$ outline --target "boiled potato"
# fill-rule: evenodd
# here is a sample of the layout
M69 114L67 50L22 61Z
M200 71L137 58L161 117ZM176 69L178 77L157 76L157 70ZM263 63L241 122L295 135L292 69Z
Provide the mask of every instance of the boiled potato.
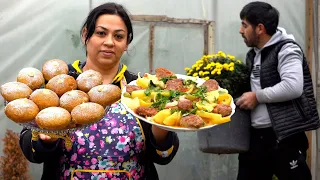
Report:
M208 112L212 112L212 111L216 105L216 103L213 103L211 104L207 102L203 101L204 102L198 101L196 104L196 105L199 110L203 110Z
M223 104L230 105L232 100L232 96L230 94L224 93L226 94L221 94L218 98L218 104Z
M181 112L179 111L180 112L175 112L169 116L164 119L163 122L164 125L173 126L177 124L177 122L180 123L180 119L182 118L181 116Z
M200 116L202 118L214 119L213 118L213 113L211 113L203 111L199 110L201 111L197 110L199 111L196 111L196 114Z
M206 95L206 100L207 100L211 103L216 103L220 94L219 95L219 90L214 90L216 91L212 91L205 93Z
M139 99L143 99L147 97L145 94L145 90L136 90L131 92L131 97L134 98L138 97Z
M231 121L231 119L228 115L227 117L215 118L217 119L213 120L213 124L221 124Z
M142 88L146 89L146 87L147 89L150 83L150 80L145 78L141 78L139 74L138 75L138 79L136 80L136 84Z
M215 113L211 113L203 111L198 111L200 110L196 111L197 116L198 115L206 121L207 123L212 124L222 124L220 123L226 120L222 120L222 115L220 114Z
M165 88L165 85L163 81L159 81L158 79L159 78L155 76L157 75L153 75L146 73L145 75L147 76L143 78L147 78L147 79L152 81L154 85L155 84L157 86L162 87L160 88Z
M160 111L154 116L153 120L157 123L160 124L163 124L164 119L170 116L171 114L171 109L165 109Z
M169 97L170 96L170 92L171 91L165 90L161 92L161 95Z
M146 107L150 107L153 103L152 102L147 100L139 99L140 103L141 106Z
M135 97L137 98L133 98L123 97L122 102L129 107L129 108L133 110L137 109L140 105L140 103L139 98Z
M205 118L214 119L222 117L222 115L221 114L213 113L202 111L198 111L200 110L196 111L197 112L195 113L201 117Z

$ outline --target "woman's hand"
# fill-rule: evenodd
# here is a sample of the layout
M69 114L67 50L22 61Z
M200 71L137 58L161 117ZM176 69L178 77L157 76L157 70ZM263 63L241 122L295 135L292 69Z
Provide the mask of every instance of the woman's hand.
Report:
M57 141L59 139L57 138L51 138L51 137L44 134L39 134L39 137L43 142L48 143L53 143Z
M163 142L166 138L168 134L168 131L160 128L156 126L152 125L152 132L157 144L158 144L158 145L163 143Z

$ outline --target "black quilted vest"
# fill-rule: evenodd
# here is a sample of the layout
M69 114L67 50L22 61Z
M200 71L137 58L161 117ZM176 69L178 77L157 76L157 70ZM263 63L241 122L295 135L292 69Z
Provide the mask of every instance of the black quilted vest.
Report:
M275 103L268 103L266 104L273 128L277 137L279 141L287 137L300 132L317 129L320 125L319 116L317 111L317 107L316 102L314 96L313 88L311 76L307 62L305 56L303 56L303 68L304 82L303 91L302 95L298 98L293 100L283 102ZM261 53L260 83L262 89L273 86L281 81L279 73L277 70L278 64L278 54L284 44L288 43L292 43L296 44L301 48L297 43L291 40L285 40L277 43L271 46L264 48ZM252 48L247 55L246 62L249 68L249 72L251 73L253 67L253 63L255 55L255 52Z

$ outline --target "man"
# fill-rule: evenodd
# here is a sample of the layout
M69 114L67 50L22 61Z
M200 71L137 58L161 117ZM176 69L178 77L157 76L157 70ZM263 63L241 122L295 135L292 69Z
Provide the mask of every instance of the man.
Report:
M314 97L311 76L303 53L300 47L295 43L293 35L288 35L283 28L278 28L279 16L279 12L269 4L264 2L251 2L244 7L240 13L240 17L242 21L240 32L247 46L252 48L247 54L247 64L250 70L250 75L251 91L244 93L239 99L236 104L244 109L251 110L251 122L252 126L251 131L250 148L248 152L239 155L239 165L238 180L271 180L273 175L277 176L279 180L311 180L311 174L306 162L306 152L309 146L305 131L317 129L319 126L319 118Z

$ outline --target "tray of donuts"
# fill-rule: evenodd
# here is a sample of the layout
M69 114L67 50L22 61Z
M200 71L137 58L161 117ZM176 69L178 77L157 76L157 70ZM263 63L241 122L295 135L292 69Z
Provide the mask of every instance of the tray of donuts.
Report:
M58 134L66 134L89 126L103 118L105 112L109 109L110 105L119 100L121 96L121 91L119 87L111 84L103 84L102 76L99 72L92 70L83 71L76 79L72 76L68 75L68 64L62 60L56 59L52 59L44 63L41 70L31 67L27 67L20 70L15 81L4 83L0 88L1 94L5 101L4 114L11 120L29 129L35 130L38 132Z

